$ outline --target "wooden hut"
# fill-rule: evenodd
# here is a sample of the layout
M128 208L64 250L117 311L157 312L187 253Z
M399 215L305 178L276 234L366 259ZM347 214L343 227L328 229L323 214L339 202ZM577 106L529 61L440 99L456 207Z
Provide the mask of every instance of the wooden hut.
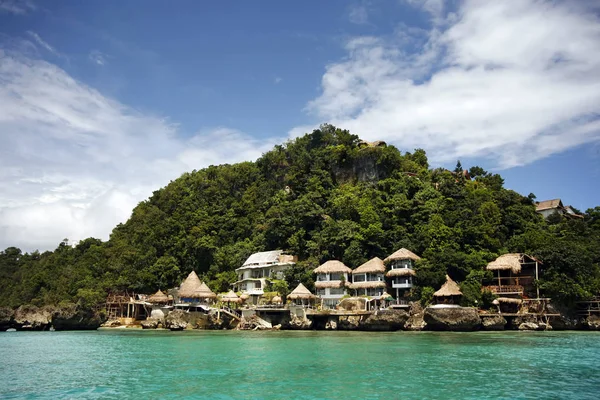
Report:
M356 291L356 295L376 296L380 296L384 293L386 286L384 276L386 269L384 262L376 256L352 271L352 277L353 281L350 285L350 288Z
M311 293L301 282L287 297L290 300L297 305L303 306L310 305L314 300L317 297Z
M164 293L160 290L158 290L155 294L152 295L148 298L148 302L154 304L167 304L172 303L172 297L170 297Z
M179 296L181 301L188 303L205 302L209 302L217 297L215 293L211 291L209 287L205 283L201 282L196 273L192 271L181 285L179 289Z
M232 304L240 304L242 301L233 290L230 290L229 292L224 295L221 296L221 301L225 303Z
M495 272L495 277L492 284L485 287L493 293L503 297L512 298L534 297L539 298L539 290L534 283L539 277L539 266L542 262L531 256L520 253L509 253L500 256L496 259L488 264L486 269Z
M349 286L349 275L353 271L342 262L337 260L329 260L312 271L317 275L316 278L315 286L317 294L323 301L323 306L329 308L335 307L342 298L347 294L346 287Z
M438 304L457 304L462 296L459 285L454 281L446 274L446 281L439 290L434 293L434 296Z

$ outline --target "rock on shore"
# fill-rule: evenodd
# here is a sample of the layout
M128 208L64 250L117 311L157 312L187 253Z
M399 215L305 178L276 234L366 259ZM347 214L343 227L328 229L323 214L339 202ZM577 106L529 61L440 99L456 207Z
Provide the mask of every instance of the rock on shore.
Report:
M364 330L375 331L394 331L402 329L409 318L409 314L403 310L382 310L370 315L362 321L359 327Z
M408 331L421 331L425 329L426 325L424 318L424 311L422 307L419 302L412 302L409 313L409 317L404 325L404 329Z
M477 309L468 307L436 308L429 307L425 309L424 316L424 320L427 325L427 330L444 331L473 331L479 329L481 325L481 321Z
M500 315L497 316L481 318L482 322L482 329L489 331L499 331L504 330L507 323L506 319Z
M19 307L15 312L14 317L14 322L16 330L46 330L50 328L52 320L53 309L50 307L39 308L35 306L30 306L28 305Z
M165 328L172 330L182 330L187 328L189 323L189 314L184 312L185 311L177 309L172 311L166 316L165 321Z

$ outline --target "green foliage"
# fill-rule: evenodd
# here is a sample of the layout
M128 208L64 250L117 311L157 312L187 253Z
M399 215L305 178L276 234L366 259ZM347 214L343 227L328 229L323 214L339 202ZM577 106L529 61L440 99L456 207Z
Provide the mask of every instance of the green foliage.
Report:
M434 287L426 286L421 289L421 293L420 302L423 307L430 305L433 301L435 291Z
M401 247L407 247L423 257L417 264L414 297L428 304L434 288L439 288L447 274L460 283L465 295L464 303L470 305L490 303L494 298L481 290L485 264L506 251L528 253L543 260L540 288L549 296L566 303L600 294L600 206L586 211L581 221L556 216L545 222L535 211L534 196L525 197L503 187L503 178L475 165L468 170L473 180L465 179L464 174L441 169L430 170L426 154L421 148L404 154L393 146L379 147L365 146L350 132L326 124L311 133L277 146L254 162L215 166L185 173L138 205L127 222L116 226L107 242L92 238L83 240L74 246L63 240L54 251L26 253L12 246L0 252L0 304L6 306L57 304L64 301L89 305L99 302L110 292L129 290L148 293L177 286L193 269L217 292L226 292L237 279L235 271L252 252L281 248L298 256L301 261L285 275L284 281L272 281L269 289L284 294L301 282L313 291L313 269L326 260L337 258L353 268L375 256L382 258ZM456 172L462 172L463 166L457 163Z

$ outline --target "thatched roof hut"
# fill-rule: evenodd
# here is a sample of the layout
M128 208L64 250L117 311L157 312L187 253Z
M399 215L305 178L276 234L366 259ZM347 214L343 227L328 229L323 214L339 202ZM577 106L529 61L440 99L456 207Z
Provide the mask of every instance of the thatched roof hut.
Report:
M180 286L179 291L179 296L183 298L198 298L197 293L200 288L202 283L196 273L192 271Z
M459 285L454 281L446 274L446 281L439 290L434 293L434 297L443 297L462 296Z
M363 281L361 282L355 282L348 285L352 289L360 289L379 288L385 288L387 284L383 281Z
M405 277L414 276L417 274L416 273L413 269L409 268L396 268L398 269L393 269L389 271L386 273L386 277Z
M521 272L521 268L522 254L516 253L509 253L500 256L495 260L489 263L486 268L488 270L509 270L513 272L511 273L517 274Z
M496 299L499 303L514 304L519 305L522 303L522 299L504 297L500 297Z
M384 263L388 263L388 262L396 260L409 259L416 261L421 259L422 258L409 250L405 248L401 248L386 258L385 257Z
M231 303L238 303L242 302L241 298L237 296L237 294L231 290L226 294L221 296L221 301Z
M311 293L301 282L287 297L292 300L299 299L314 299L316 296Z
M336 280L334 281L319 281L315 282L315 287L316 289L335 288L341 288L345 286L349 286L351 284L347 281Z
M199 289L198 290L198 298L202 298L213 299L217 297L217 295L205 284L207 283L202 282Z
M350 273L352 272L351 268L347 267L343 262L336 260L329 260L313 270L314 274L340 273Z
M375 257L370 260L366 262L352 271L353 275L357 274L372 273L385 273L386 268L382 260L377 257Z
M157 291L157 292L148 298L148 302L158 304L164 303L168 303L171 299L171 298L160 290Z

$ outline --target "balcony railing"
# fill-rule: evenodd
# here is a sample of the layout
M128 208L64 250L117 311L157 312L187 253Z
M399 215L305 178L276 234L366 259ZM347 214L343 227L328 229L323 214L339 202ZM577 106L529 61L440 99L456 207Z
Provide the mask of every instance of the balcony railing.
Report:
M489 290L493 293L495 294L508 293L515 293L522 294L524 290L523 286L519 285L504 285L500 286L486 286L485 289Z

